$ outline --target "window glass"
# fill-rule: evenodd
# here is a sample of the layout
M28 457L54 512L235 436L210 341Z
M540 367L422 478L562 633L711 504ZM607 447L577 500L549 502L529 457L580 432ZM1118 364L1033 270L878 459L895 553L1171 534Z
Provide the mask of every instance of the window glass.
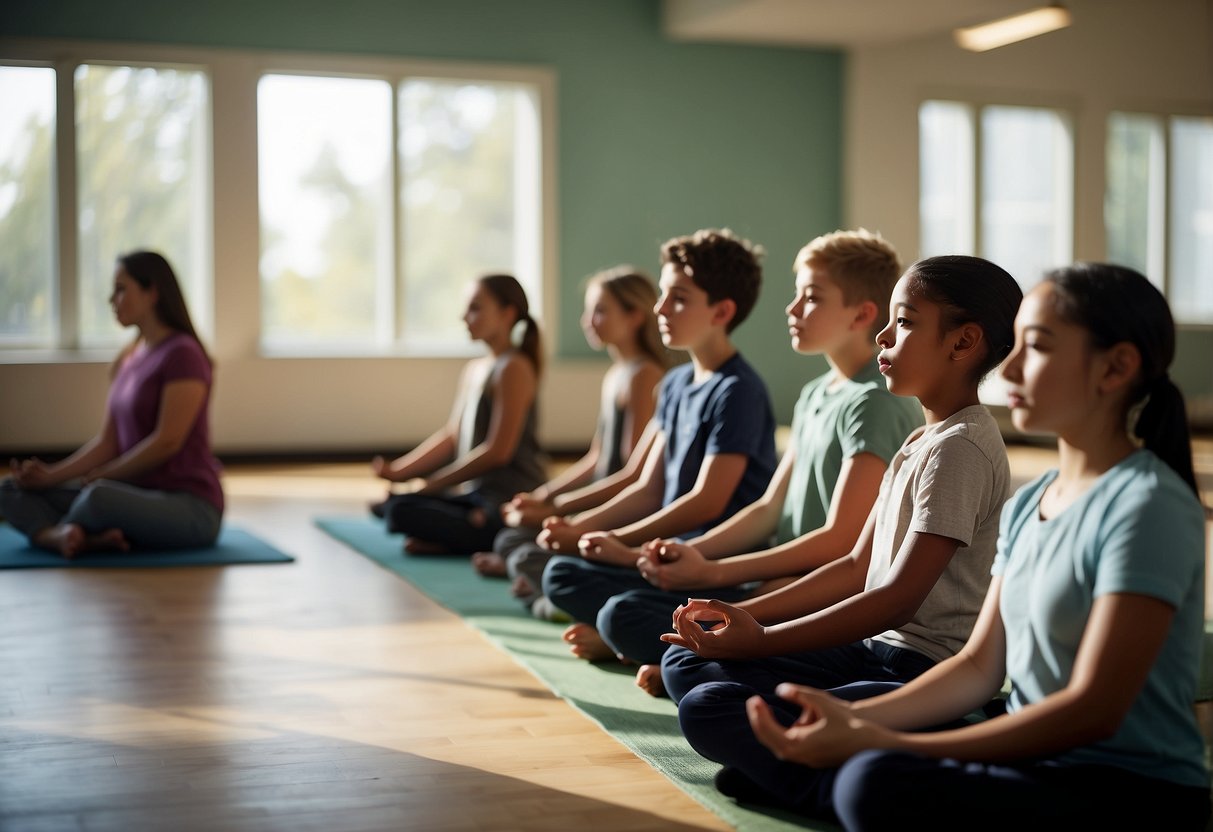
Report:
M1161 284L1164 268L1163 245L1165 145L1162 120L1155 116L1121 113L1114 113L1109 118L1106 150L1107 174L1104 208L1108 260L1135 269Z
M401 84L399 103L401 194L401 271L403 279L399 300L402 340L412 348L433 349L467 342L461 318L467 286L480 274L502 272L515 275L526 290L534 313L538 315L540 296L539 124L535 95L531 87L515 84L416 78Z
M184 69L131 66L80 65L75 72L78 219L78 339L81 346L112 345L126 338L112 318L108 303L116 257L131 250L150 249L162 253L174 267L197 327L209 332L210 258L210 174L208 82L203 72Z
M381 294L392 290L391 188L391 85L383 80L280 75L266 75L258 86L258 156L261 223L262 341L267 347L290 350L324 348L364 350L392 340L391 303L379 303Z
M943 101L928 101L921 106L919 118L920 140L920 190L921 256L974 253L974 136L972 108L962 103Z
M1044 271L1070 263L1072 256L1073 170L1071 133L1064 117L1056 111L1038 108L991 106L981 110L981 254L1009 271L1026 290L1038 282Z
M1171 120L1170 235L1169 299L1177 318L1184 321L1213 321L1213 191L1213 118L1176 117Z
M0 70L0 166L0 344L19 346L45 346L53 344L57 319L55 203L55 71L49 68L2 66Z

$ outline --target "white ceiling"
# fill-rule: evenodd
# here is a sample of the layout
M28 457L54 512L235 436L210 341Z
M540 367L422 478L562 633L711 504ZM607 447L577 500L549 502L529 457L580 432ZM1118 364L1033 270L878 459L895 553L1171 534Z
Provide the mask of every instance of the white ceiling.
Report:
M890 43L950 31L954 28L988 21L1047 4L1047 0L662 0L666 35L676 40L715 41L774 45L847 47Z

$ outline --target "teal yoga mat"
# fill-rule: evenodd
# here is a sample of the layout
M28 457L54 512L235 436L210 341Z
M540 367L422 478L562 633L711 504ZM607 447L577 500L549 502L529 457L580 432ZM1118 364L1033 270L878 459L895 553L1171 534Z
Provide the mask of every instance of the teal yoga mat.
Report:
M369 517L323 517L314 522L324 532L405 579L429 597L467 620L549 687L711 811L743 832L782 832L838 829L827 823L812 823L792 815L739 805L716 790L711 780L719 767L696 754L683 739L677 722L676 708L670 700L653 698L634 687L634 668L608 664L591 664L572 657L559 637L564 625L534 619L509 593L507 581L481 577L472 569L467 556L413 556L402 553L403 536L388 533L381 522Z
M288 563L295 559L242 529L224 526L215 546L195 549L137 551L133 552L87 553L71 560L30 546L26 538L10 526L0 524L0 569L41 568L85 568L108 567L142 568L182 566L252 564L261 563Z

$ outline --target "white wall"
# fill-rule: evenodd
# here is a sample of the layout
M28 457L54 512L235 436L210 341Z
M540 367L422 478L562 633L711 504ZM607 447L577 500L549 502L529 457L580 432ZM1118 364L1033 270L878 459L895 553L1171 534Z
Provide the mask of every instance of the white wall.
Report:
M1104 258L1103 200L1105 124L1111 110L1213 113L1213 6L1206 0L1071 0L1072 27L985 53L971 53L957 47L948 33L892 46L858 48L849 55L846 112L845 178L848 222L879 230L909 257L918 255L918 107L924 99L953 97L980 102L1058 106L1070 110L1074 117L1076 145L1075 259Z
M299 359L225 358L219 354L211 415L214 444L220 453L318 452L404 449L435 429L448 415L461 362L454 359ZM27 452L63 450L81 443L95 433L103 411L108 380L106 363L77 361L68 363L0 364L0 449ZM598 391L605 364L591 362L565 362L546 371L540 404L540 440L557 449L587 445L597 415Z

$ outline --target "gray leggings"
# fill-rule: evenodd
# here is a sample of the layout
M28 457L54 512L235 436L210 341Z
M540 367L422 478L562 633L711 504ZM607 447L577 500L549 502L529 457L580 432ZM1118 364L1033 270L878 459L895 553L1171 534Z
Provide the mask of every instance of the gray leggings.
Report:
M78 524L86 533L93 534L116 528L121 530L133 548L194 548L210 546L217 539L222 513L207 501L188 493L151 490L116 481L98 480L82 487L63 486L44 490L23 490L11 479L0 480L0 516L32 540L38 532L48 527L66 523Z

